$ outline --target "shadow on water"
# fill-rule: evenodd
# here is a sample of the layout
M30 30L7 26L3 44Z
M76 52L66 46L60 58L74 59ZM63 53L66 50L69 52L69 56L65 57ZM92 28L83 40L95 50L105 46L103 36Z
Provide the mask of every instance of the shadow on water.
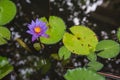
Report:
M33 47L32 48L31 36L26 33L27 28L27 24L31 22L32 19L36 19L36 18L44 16L48 18L50 14L51 15L55 15L61 17L65 22L67 26L67 29L72 26L75 25L84 25L90 28L95 31L98 36L99 40L106 39L112 39L116 40L116 36L115 35L116 31L120 24L120 5L120 1L118 0L113 1L107 0L58 0L13 0L15 3L17 7L17 14L15 18L10 24L6 25L11 31L12 35L12 37L8 44L1 46L0 47L0 55L8 57L10 62L14 67L14 71L8 75L2 80L63 80L65 79L61 76L65 73L66 69L65 69L61 66L61 63L55 60L50 59L49 61L50 61L52 67L50 69L45 75L43 74L42 73L41 69L36 69L37 67L36 63L42 60L41 59L41 58L48 59L51 53L57 53L58 49L63 44L60 42L54 45L46 45L44 50L43 50L39 52L35 51ZM105 67L100 71L104 72L109 73L120 75L120 67L119 62L120 64L120 54L118 57L111 59L103 59L99 58L97 59L105 65ZM80 67L89 62L86 58L73 55L71 62L66 66L68 67L72 67L70 66L76 67ZM30 48L33 52L31 53L27 51L22 47L19 44L19 43L14 39L19 38L25 42ZM113 79L109 79L109 78L106 80L115 80Z

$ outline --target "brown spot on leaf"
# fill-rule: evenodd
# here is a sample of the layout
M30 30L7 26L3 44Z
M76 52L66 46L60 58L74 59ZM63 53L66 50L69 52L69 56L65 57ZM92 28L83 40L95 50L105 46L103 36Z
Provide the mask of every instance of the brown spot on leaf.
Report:
M82 38L78 37L76 38L79 40Z
M80 45L83 46L83 44Z

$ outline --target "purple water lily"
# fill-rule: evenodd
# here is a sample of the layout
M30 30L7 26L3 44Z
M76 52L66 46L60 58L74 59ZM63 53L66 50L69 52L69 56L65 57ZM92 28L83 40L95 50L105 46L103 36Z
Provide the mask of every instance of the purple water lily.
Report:
M28 24L29 31L28 29L27 32L28 33L32 35L32 41L35 41L38 37L43 36L41 37L46 37L47 39L48 35L45 33L47 29L46 23L41 21L38 19L37 19L34 21L32 20L31 24Z

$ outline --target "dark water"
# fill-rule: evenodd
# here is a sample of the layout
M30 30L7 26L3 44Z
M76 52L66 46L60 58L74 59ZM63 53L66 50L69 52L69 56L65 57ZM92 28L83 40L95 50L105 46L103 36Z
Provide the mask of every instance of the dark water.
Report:
M116 40L116 31L120 24L120 1L118 0L113 1L105 0L107 1L99 0L49 0L13 0L17 6L17 14L14 20L10 23L6 25L11 31L12 33L12 37L8 44L1 46L0 47L0 55L8 57L8 58L10 62L14 67L14 71L8 75L2 80L64 80L63 76L67 69L67 68L72 67L81 67L87 64L88 60L84 57L76 56L77 55L72 55L70 62L70 63L63 67L60 62L53 59L50 59L50 54L53 53L57 53L58 49L63 44L60 42L54 45L45 45L45 49L40 51L40 52L35 51L33 47L32 48L31 36L25 32L28 28L27 29L27 24L31 22L32 19L36 19L38 17L42 17L44 16L48 18L50 15L54 15L62 18L65 22L67 26L67 29L72 26L75 25L84 25L90 28L94 31L95 31L98 36L99 40L106 39L111 39ZM98 62L99 61L104 64L104 68L100 71L102 72L109 73L116 75L120 75L120 56L119 54L116 58L110 59L104 59L98 58ZM42 73L41 69L36 69L38 68L38 64L37 63L41 61L47 63L46 58L51 64L51 66L49 70L46 74L42 74ZM19 45L19 43L14 39L19 38L22 40L29 46L32 51L32 53L29 52ZM107 80L115 80L117 79L113 79L107 78Z

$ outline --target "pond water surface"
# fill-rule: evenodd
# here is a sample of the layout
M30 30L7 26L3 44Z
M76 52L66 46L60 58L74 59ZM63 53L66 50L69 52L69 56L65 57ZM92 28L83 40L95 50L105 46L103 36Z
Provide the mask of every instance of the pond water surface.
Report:
M87 64L88 60L84 57L78 56L73 54L70 61L67 65L63 67L61 64L61 62L53 59L49 59L51 53L57 53L60 46L62 46L62 42L60 42L54 45L45 45L44 49L40 51L35 51L35 49L33 48L30 35L26 33L27 28L27 24L31 22L31 20L35 19L39 17L43 17L44 16L48 18L50 15L54 15L62 18L65 22L68 30L68 28L74 25L84 25L92 29L97 35L99 40L106 39L111 39L116 40L116 31L120 24L120 18L119 20L120 14L120 1L118 0L113 1L107 0L56 0L11 0L16 3L17 8L17 12L16 16L13 21L6 25L10 30L12 34L12 37L8 44L0 46L0 55L5 56L9 59L10 63L14 66L14 71L13 71L8 75L4 78L1 80L64 80L63 76L67 69L71 67L82 67L82 66ZM120 75L120 56L119 54L116 58L110 59L102 59L98 57L98 61L99 61L104 64L104 68L100 71L102 72L109 73L116 75ZM17 38L18 38L24 42L28 45L32 52L29 52L18 43ZM44 69L49 69L48 72L44 74L41 69L38 69L42 62L42 64L47 64L47 66L52 66ZM117 80L115 79L107 78L107 80Z

